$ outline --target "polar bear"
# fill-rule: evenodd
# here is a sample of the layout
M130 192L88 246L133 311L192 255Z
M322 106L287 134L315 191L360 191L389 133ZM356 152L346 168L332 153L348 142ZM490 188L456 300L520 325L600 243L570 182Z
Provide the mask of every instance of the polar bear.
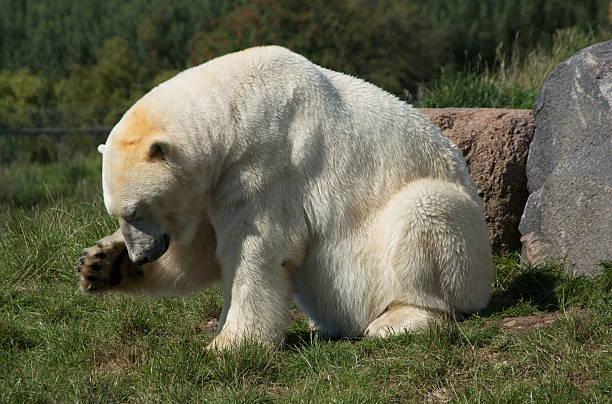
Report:
M371 336L384 337L406 331L419 330L446 315L482 309L489 300L492 274L491 251L480 198L460 152L422 113L377 87L362 80L318 66L283 47L266 46L226 55L185 71L150 91L126 112L99 150L103 153L103 191L106 210L119 221L120 230L84 250L77 269L81 290L90 294L118 293L185 296L220 280L223 292L223 307L212 349L227 349L248 339L275 346L282 341L292 298L324 334L332 337Z

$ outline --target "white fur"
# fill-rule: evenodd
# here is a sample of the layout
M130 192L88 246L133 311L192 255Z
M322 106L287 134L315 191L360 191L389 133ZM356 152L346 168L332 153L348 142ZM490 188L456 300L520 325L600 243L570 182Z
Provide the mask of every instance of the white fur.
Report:
M163 282L154 282L137 290L155 294L192 292L208 282L195 282L211 264L194 265L192 257L214 247L224 291L224 305L215 347L227 347L248 337L271 343L279 340L289 319L288 306L292 297L324 333L335 336L377 335L424 327L440 313L469 312L485 307L489 298L492 273L491 256L481 203L460 152L422 113L380 89L361 80L314 65L306 59L281 47L260 47L224 56L183 72L145 95L114 129L104 148L104 199L109 212L119 217L122 210L145 203L154 210L151 220L176 243L160 260L144 267L150 274L165 274ZM117 143L131 114L143 107L165 128L160 137L175 148L165 164L150 161L132 169L120 187L116 186L118 160L123 158ZM207 216L214 229L215 245L199 245L196 236Z

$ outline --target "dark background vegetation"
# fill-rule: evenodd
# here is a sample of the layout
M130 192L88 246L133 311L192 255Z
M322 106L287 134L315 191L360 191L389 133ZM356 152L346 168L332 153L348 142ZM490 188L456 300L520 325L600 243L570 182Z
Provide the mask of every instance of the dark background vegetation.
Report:
M500 81L498 76L513 60L517 72L526 70L524 65L532 53L553 57L560 52L565 56L610 36L610 0L353 0L337 1L321 0L299 1L269 0L129 0L82 1L78 0L0 0L0 128L55 126L81 127L113 124L128 106L155 85L183 69L229 52L256 45L277 44L286 46L321 65L366 79L401 97L422 106L493 106L530 107L538 83L516 83L516 77ZM488 82L480 76L488 74Z

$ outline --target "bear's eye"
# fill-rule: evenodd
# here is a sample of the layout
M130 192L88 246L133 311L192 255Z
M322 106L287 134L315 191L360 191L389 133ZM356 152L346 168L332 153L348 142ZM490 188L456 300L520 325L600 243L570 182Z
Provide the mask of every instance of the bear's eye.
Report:
M124 211L121 215L121 218L126 221L128 221L128 222L133 220L136 219L137 213L137 209L132 209Z

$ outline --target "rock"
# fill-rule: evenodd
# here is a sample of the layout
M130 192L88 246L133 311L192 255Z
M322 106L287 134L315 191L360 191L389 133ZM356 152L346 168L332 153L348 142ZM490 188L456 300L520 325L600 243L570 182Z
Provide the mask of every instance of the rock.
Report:
M441 109L421 109L461 150L465 158L471 174L481 192L485 205L485 212L491 243L498 250L512 250L521 248L518 226L528 196L525 169L529 144L533 137L535 129L532 110L494 109L445 108Z
M612 47L612 41L606 41L585 49L561 64L546 78L534 107L537 132L530 147L527 168L529 198L520 225L523 245L522 256L524 261L536 264L548 261L562 263L569 272L575 275L600 273L603 269L596 265L602 261L612 259Z

